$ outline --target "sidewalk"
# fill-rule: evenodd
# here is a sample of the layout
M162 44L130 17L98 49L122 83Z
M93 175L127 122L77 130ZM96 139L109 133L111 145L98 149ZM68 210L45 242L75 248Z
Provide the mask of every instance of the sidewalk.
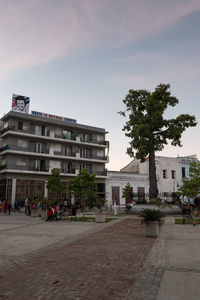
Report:
M16 257L16 265L11 265L1 273L0 280L0 299L3 300L116 300L125 300L136 282L150 250L155 241L155 238L146 238L144 235L144 230L139 218L132 216L130 217L123 217L113 223L103 224L89 224L74 222L65 222L61 223L53 222L39 223L15 229L11 228L4 233L4 239L5 243L17 234L18 243L14 243L14 248L7 247L8 254L14 255L15 249L20 249L20 242L24 242L21 250L26 253L21 256ZM30 244L31 236L36 241L38 236L39 241L36 246L41 248L43 240L48 247L41 251L34 253L33 248L34 242L30 245L25 243L26 239ZM61 239L58 247L53 247L49 243L52 234L52 240ZM77 233L76 238L72 241L70 237L75 230ZM28 248L30 255L26 255L27 249ZM68 237L68 229L71 233ZM5 255L6 257L5 249L2 249ZM86 225L85 231L82 229ZM62 237L59 235L60 230ZM78 234L82 232L86 234ZM11 245L10 241L7 245Z
M134 286L127 300L171 300L195 300L200 298L200 256L199 252L200 248L200 225L193 226L191 225L175 225L174 222L175 217L169 216L166 218L159 237L151 250L148 257L139 279Z
M174 225L174 217L168 215L157 239L145 237L143 227L136 216L127 216L107 224L68 222L59 223L55 222L41 222L40 219L35 219L23 216L0 218L0 237L1 241L0 246L0 300L120 300L194 300L199 299L200 291L200 257L199 253L200 245L200 225Z

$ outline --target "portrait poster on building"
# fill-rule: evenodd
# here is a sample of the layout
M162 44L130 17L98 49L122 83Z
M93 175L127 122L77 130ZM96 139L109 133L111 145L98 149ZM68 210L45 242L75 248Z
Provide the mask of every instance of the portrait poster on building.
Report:
M12 99L12 110L15 111L25 113L29 113L29 108L30 98L25 96L13 94Z

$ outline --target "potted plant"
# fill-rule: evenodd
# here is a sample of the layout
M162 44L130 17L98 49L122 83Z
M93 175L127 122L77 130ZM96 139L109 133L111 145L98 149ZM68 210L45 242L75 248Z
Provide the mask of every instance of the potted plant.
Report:
M41 208L39 214L40 214L42 219L46 219L46 211L49 204L48 198L47 197L43 197L45 198L40 199L40 204Z
M142 223L144 223L145 227L145 235L148 236L157 236L159 232L158 225L161 221L164 216L164 214L161 210L157 209L143 208L138 214L142 219Z
M102 207L104 206L105 202L105 198L101 197L98 194L96 197L96 203L97 207L99 210L96 214L95 219L97 223L105 223L105 214L102 213Z

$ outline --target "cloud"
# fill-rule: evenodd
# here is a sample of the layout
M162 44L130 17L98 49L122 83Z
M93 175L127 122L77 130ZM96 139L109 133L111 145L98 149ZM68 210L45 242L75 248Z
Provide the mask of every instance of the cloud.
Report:
M142 53L122 59L117 59L118 63L122 63L126 70L126 64L128 64L129 70L132 65L132 71L127 71L124 72L120 70L120 73L110 74L104 78L104 82L109 85L119 86L128 89L132 88L135 89L142 89L144 88L150 90L154 89L158 84L162 82L167 83L182 83L187 84L188 82L200 77L200 65L199 61L195 59L191 56L185 60L180 56L180 57L169 55L165 52L161 53L156 52L152 53ZM143 65L142 71L140 71L140 66Z
M75 1L71 0L59 0L55 1L51 0L20 0L16 1L6 0L1 2L0 19L0 38L1 42L0 53L0 81L5 80L9 75L18 70L46 63L52 60L62 57L67 56L85 49L98 46L102 44L117 47L133 41L137 39L160 31L170 26L177 21L183 16L200 9L200 4L199 0L168 0L164 1L150 0L126 0L126 3L122 0L79 0Z

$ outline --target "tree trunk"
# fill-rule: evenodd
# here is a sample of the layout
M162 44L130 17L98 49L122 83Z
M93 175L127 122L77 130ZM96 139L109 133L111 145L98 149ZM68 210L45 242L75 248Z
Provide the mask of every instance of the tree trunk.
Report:
M157 183L156 172L155 158L155 154L154 150L153 141L151 147L150 146L149 157L149 194L150 200L151 200L157 197L158 195Z

